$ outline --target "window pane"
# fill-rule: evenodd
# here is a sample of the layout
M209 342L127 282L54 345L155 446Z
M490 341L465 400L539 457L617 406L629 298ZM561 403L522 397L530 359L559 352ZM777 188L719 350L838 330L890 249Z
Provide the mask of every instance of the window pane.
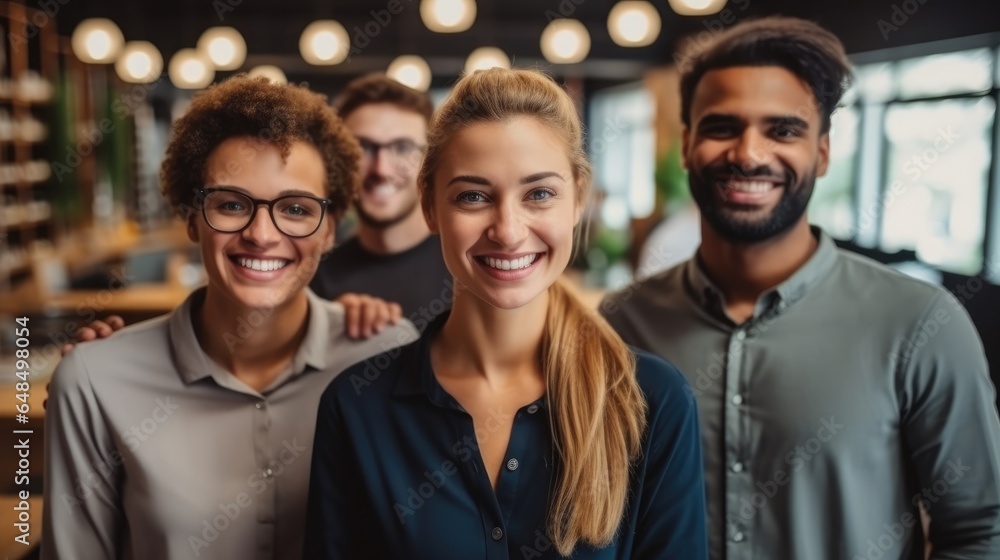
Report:
M904 248L915 249L921 261L956 273L977 274L981 269L985 222L985 206L991 143L990 138L996 107L992 97L892 105L886 113L887 155L887 178L879 203L885 210L881 233L882 249L891 252Z
M607 192L612 198L620 197L627 201L627 216L644 217L654 211L655 195L654 175L655 159L655 141L653 126L655 106L646 88L639 83L595 93L590 104L590 115L588 131L588 147L594 171L595 186Z
M899 90L901 98L927 97L957 93L982 92L989 90L992 84L993 68L993 56L989 49L977 49L975 50L922 57L900 62L898 70Z
M882 102L891 100L895 95L894 67L892 63L879 63L860 66L856 69L857 82L859 93L863 100L869 103Z
M856 107L846 107L837 110L831 117L830 147L830 159L827 174L817 180L809 209L809 221L819 226L831 236L841 239L852 239L855 225L855 215L853 194L856 177L857 148L859 140L859 115Z

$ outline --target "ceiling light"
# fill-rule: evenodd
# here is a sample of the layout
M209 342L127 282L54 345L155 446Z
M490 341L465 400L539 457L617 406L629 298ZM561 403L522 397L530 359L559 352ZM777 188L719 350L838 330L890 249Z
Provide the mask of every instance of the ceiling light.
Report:
M188 48L179 50L171 59L169 65L168 72L171 82L177 87L183 89L201 89L210 84L214 78L214 69L207 57L195 49Z
M717 13L723 9L726 4L727 0L668 0L670 7L678 14L684 16L690 16L709 15Z
M125 44L121 54L115 64L115 70L120 79L129 83L151 83L155 81L161 76L163 67L163 59L161 53L152 43L145 41L131 41Z
M246 43L239 31L231 27L214 27L207 30L202 34L197 43L197 48L212 62L216 69L223 70L233 70L239 68L245 60L247 51Z
M509 69L511 65L510 59L504 51L495 47L480 47L471 52L465 63L464 70L465 74L470 74L478 70L483 70L496 67Z
M423 58L413 55L404 55L397 58L390 63L386 72L387 76L409 87L419 91L425 91L429 88L431 80L431 73L429 65Z
M350 40L347 32L343 25L334 20L320 20L312 23L306 27L300 38L299 46L302 57L309 63L315 65L333 65L341 63L346 59L349 52Z
M553 63L568 64L580 62L586 58L590 49L590 37L586 28L580 21L573 19L555 19L546 26L541 37L541 49L546 60Z
M477 6L474 0L422 0L420 6L420 15L426 27L432 31L442 33L455 33L465 31L472 26L476 18Z
M253 68L247 73L251 77L255 77L262 76L267 78L273 82L279 84L284 84L288 82L285 74L279 67L272 65L261 65Z
M608 18L608 27L611 37L616 44L626 47L641 47L649 45L654 42L660 33L661 25L661 19L657 10L650 2L643 0L629 0L620 2L613 7Z
M78 59L86 63L111 63L116 59L124 44L124 40L121 30L113 21L103 18L84 19L75 29L71 39L73 51Z

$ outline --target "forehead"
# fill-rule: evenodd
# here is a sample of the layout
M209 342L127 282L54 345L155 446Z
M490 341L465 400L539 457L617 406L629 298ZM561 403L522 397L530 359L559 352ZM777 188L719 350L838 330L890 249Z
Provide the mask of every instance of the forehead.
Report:
M704 74L694 91L691 108L691 120L694 125L702 117L709 114L726 114L749 120L778 116L797 116L814 125L820 122L820 114L816 99L808 85L797 76L784 68L773 66L751 67L742 66L712 70Z
M569 151L565 141L554 131L536 119L528 117L517 117L500 122L481 122L464 127L455 134L446 146L443 154L449 168L468 171L491 172L500 175L518 175L546 170L563 171L570 169Z
M371 103L360 106L350 113L344 120L346 127L357 136L363 136L371 140L382 142L403 138L407 138L422 143L426 140L426 132L427 124L424 116L413 111L390 103Z
M234 137L221 142L207 159L205 173L208 184L236 186L249 190L257 197L276 197L282 190L290 189L310 191L319 196L325 196L326 175L324 162L317 148L308 142L294 141L286 158L282 158L280 149L273 144L259 141L249 137Z

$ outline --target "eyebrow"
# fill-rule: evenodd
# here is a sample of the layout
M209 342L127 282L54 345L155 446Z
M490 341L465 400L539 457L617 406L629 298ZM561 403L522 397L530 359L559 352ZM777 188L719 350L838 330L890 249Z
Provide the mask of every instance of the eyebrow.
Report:
M489 180L484 177L472 175L460 175L451 179L446 186L450 186L455 183L463 182L492 187L493 185ZM524 185L530 184L541 180L553 177L565 181L561 174L551 171L546 171L533 174L520 179L519 184Z
M301 189L284 189L278 193L277 198L287 196L298 196L317 197L314 193ZM207 189L214 189L223 188L239 192L251 198L256 198L247 190L238 186L217 184L218 185L210 185L204 188ZM319 198L323 198L321 195Z
M765 117L764 121L773 126L784 126L800 128L808 130L809 126L808 122L801 118L793 115L781 115ZM710 114L701 119L698 124L698 128L719 124L739 123L745 120L733 114Z

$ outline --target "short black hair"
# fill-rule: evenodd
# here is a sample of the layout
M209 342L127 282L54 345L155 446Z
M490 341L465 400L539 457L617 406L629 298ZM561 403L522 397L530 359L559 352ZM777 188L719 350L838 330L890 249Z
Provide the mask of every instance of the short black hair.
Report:
M822 119L821 133L829 132L831 116L851 83L852 71L841 42L835 35L813 22L796 18L780 17L767 17L741 23L722 33L707 48L696 55L682 72L681 87L682 122L689 127L694 93L702 77L711 70L745 66L776 66L786 69L808 84L819 106Z

